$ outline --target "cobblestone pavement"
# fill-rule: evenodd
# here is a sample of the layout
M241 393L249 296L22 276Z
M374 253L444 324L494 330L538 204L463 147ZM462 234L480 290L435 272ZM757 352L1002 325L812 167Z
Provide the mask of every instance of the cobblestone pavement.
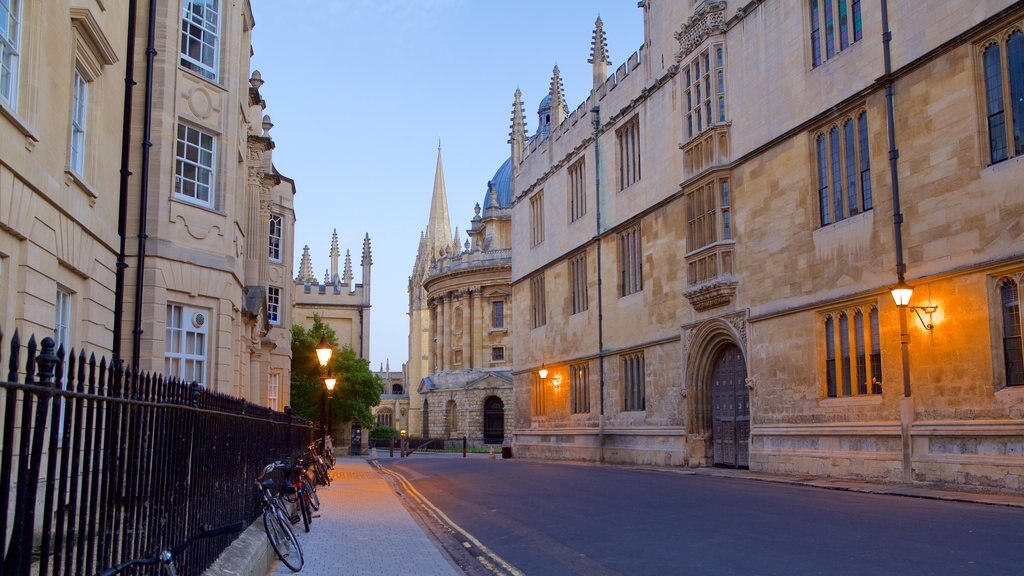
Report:
M317 493L321 502L320 517L314 519L309 533L304 533L301 524L294 527L304 553L305 565L300 574L316 576L382 576L458 576L462 574L405 508L392 487L364 458L339 458L331 473L332 485L318 488ZM275 557L269 574L284 575L293 573Z

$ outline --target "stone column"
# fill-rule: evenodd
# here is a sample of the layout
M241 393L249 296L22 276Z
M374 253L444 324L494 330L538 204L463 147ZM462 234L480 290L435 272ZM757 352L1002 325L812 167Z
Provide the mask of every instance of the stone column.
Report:
M472 293L470 289L463 289L461 292L463 304L462 309L462 321L463 325L462 338L462 344L463 366L466 369L471 369L475 366L472 357L473 332L474 326L472 322L471 312L472 300Z
M485 319L484 309L485 303L481 287L472 289L472 312L474 331L474 344L473 353L475 366L483 369L489 366L488 350L485 350L484 344L488 328L488 323Z
M442 337L444 341L442 364L445 370L451 370L451 354L453 338L452 322L454 317L453 310L452 293L446 292L443 297L445 321L443 327L443 333Z
M428 355L428 373L432 373L436 371L437 364L436 355L436 341L438 314L436 303L433 299L428 299L428 309L429 313L428 330L428 347L427 351Z

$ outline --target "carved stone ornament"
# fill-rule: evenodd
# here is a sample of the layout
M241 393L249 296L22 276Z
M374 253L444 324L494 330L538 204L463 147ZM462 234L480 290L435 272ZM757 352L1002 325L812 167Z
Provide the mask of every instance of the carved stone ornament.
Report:
M725 320L730 323L740 336L743 344L743 348L747 350L747 315L745 311L743 311L721 317Z
M737 283L733 281L718 280L713 282L701 285L690 289L684 292L684 295L696 311L703 311L726 305L732 302L734 296L736 291Z
M675 38L679 43L679 48L676 54L676 61L680 62L707 38L715 34L724 33L726 29L726 0L704 0L697 8L693 15L682 25L679 31L675 33Z

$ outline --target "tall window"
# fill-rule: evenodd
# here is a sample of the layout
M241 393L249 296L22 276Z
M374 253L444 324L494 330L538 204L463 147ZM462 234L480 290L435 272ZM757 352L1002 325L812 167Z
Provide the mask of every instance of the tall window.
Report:
M569 167L568 172L568 197L570 222L573 222L581 218L587 212L586 198L585 160L582 158Z
M1006 37L1005 42L992 42L983 49L983 59L985 82L985 99L987 110L987 123L991 163L996 163L1024 153L1024 33L1017 29ZM1001 54L1003 47L1006 53L1005 64ZM1009 101L1009 108L1004 104Z
M274 262L282 262L283 233L283 216L271 213L269 221L269 259Z
M500 363L505 362L505 346L496 346L491 348L491 362L496 363Z
M20 0L0 0L0 99L13 109L17 109L17 95L19 67L20 19Z
M531 246L535 246L544 241L544 221L543 190L540 190L530 198L530 218Z
M687 137L691 139L716 123L725 121L725 101L724 48L723 44L717 44L698 54L685 66L684 72L687 118Z
M272 325L281 325L281 319L280 315L281 309L281 288L270 286L267 293L268 300L267 304L268 320Z
M1000 285L1000 298L1002 317L1002 337L1004 358L1005 381L1007 386L1019 386L1024 385L1024 348L1022 348L1022 331L1021 310L1019 294L1019 284L1012 280L1007 279Z
M618 235L619 248L620 298L643 290L641 233L640 226L635 226Z
M492 302L491 321L492 328L497 329L502 329L505 327L504 306L505 302L502 300L497 300Z
M874 305L866 305L827 314L824 318L824 330L826 393L828 397L843 397L881 394L882 390L881 360L879 334L878 311Z
M588 309L587 279L586 260L586 253L584 252L568 259L572 314L574 314L584 311Z
M718 241L730 239L732 234L730 205L731 201L729 183L727 179L709 181L695 188L686 195L687 232L687 243L689 251L693 251Z
M868 141L867 111L860 111L852 115L843 118L825 130L819 131L815 137L814 153L817 165L817 193L819 204L819 216L822 227L871 209L873 205L870 175L870 155Z
M393 422L393 411L389 408L382 408L377 412L377 416L376 420L379 427L391 427Z
M212 80L217 80L219 60L219 0L185 0L183 4L181 39L181 65Z
M168 303L167 308L165 343L165 373L168 377L177 378L185 382L196 382L201 385L206 386L207 342L209 311Z
M269 373L268 386L268 397L267 401L269 409L277 410L279 406L280 386L280 374L276 372Z
M535 372L533 376L532 392L531 397L532 415L536 416L540 416L545 414L544 404L545 406L545 381L539 377Z
M76 174L83 175L84 169L87 109L87 91L88 83L80 71L76 68L73 79L73 91L71 121L70 154L70 167Z
M544 274L541 272L530 279L531 301L531 307L532 327L537 328L546 324L546 298L544 282Z
M617 156L619 172L619 190L622 190L639 180L641 176L640 137L638 116L634 116L616 131L617 143Z
M809 0L810 35L812 67L818 67L822 62L822 30L824 30L824 49L825 59L830 59L862 39L861 0Z
M623 386L623 411L642 411L646 409L645 390L645 365L643 352L621 355Z
M214 183L215 137L184 124L178 124L177 132L175 194L179 198L209 207L214 207Z
M55 305L54 340L56 353L63 345L66 359L71 352L71 342L70 338L72 296L70 292L58 287L56 292ZM59 404L61 413L59 423L58 438L63 436L63 412L66 400L62 397ZM64 373L59 383L62 390L68 390L68 374Z
M571 413L575 414L590 413L589 377L589 367L587 363L569 365L570 393L570 405Z

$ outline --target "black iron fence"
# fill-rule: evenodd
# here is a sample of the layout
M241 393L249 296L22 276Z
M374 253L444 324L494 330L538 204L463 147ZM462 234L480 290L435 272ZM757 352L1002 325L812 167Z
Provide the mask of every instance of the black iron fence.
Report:
M311 422L173 379L146 373L136 373L72 350L65 360L63 347L55 352L53 339L43 337L39 351L34 336L23 349L16 331L10 341L7 379L0 386L0 575L92 575L98 570L181 542L207 525L220 525L240 520L253 521L260 511L253 480L267 462L295 455L310 443L314 431ZM232 539L220 537L192 545L180 562L181 574L201 574ZM26 354L19 383L22 352Z

